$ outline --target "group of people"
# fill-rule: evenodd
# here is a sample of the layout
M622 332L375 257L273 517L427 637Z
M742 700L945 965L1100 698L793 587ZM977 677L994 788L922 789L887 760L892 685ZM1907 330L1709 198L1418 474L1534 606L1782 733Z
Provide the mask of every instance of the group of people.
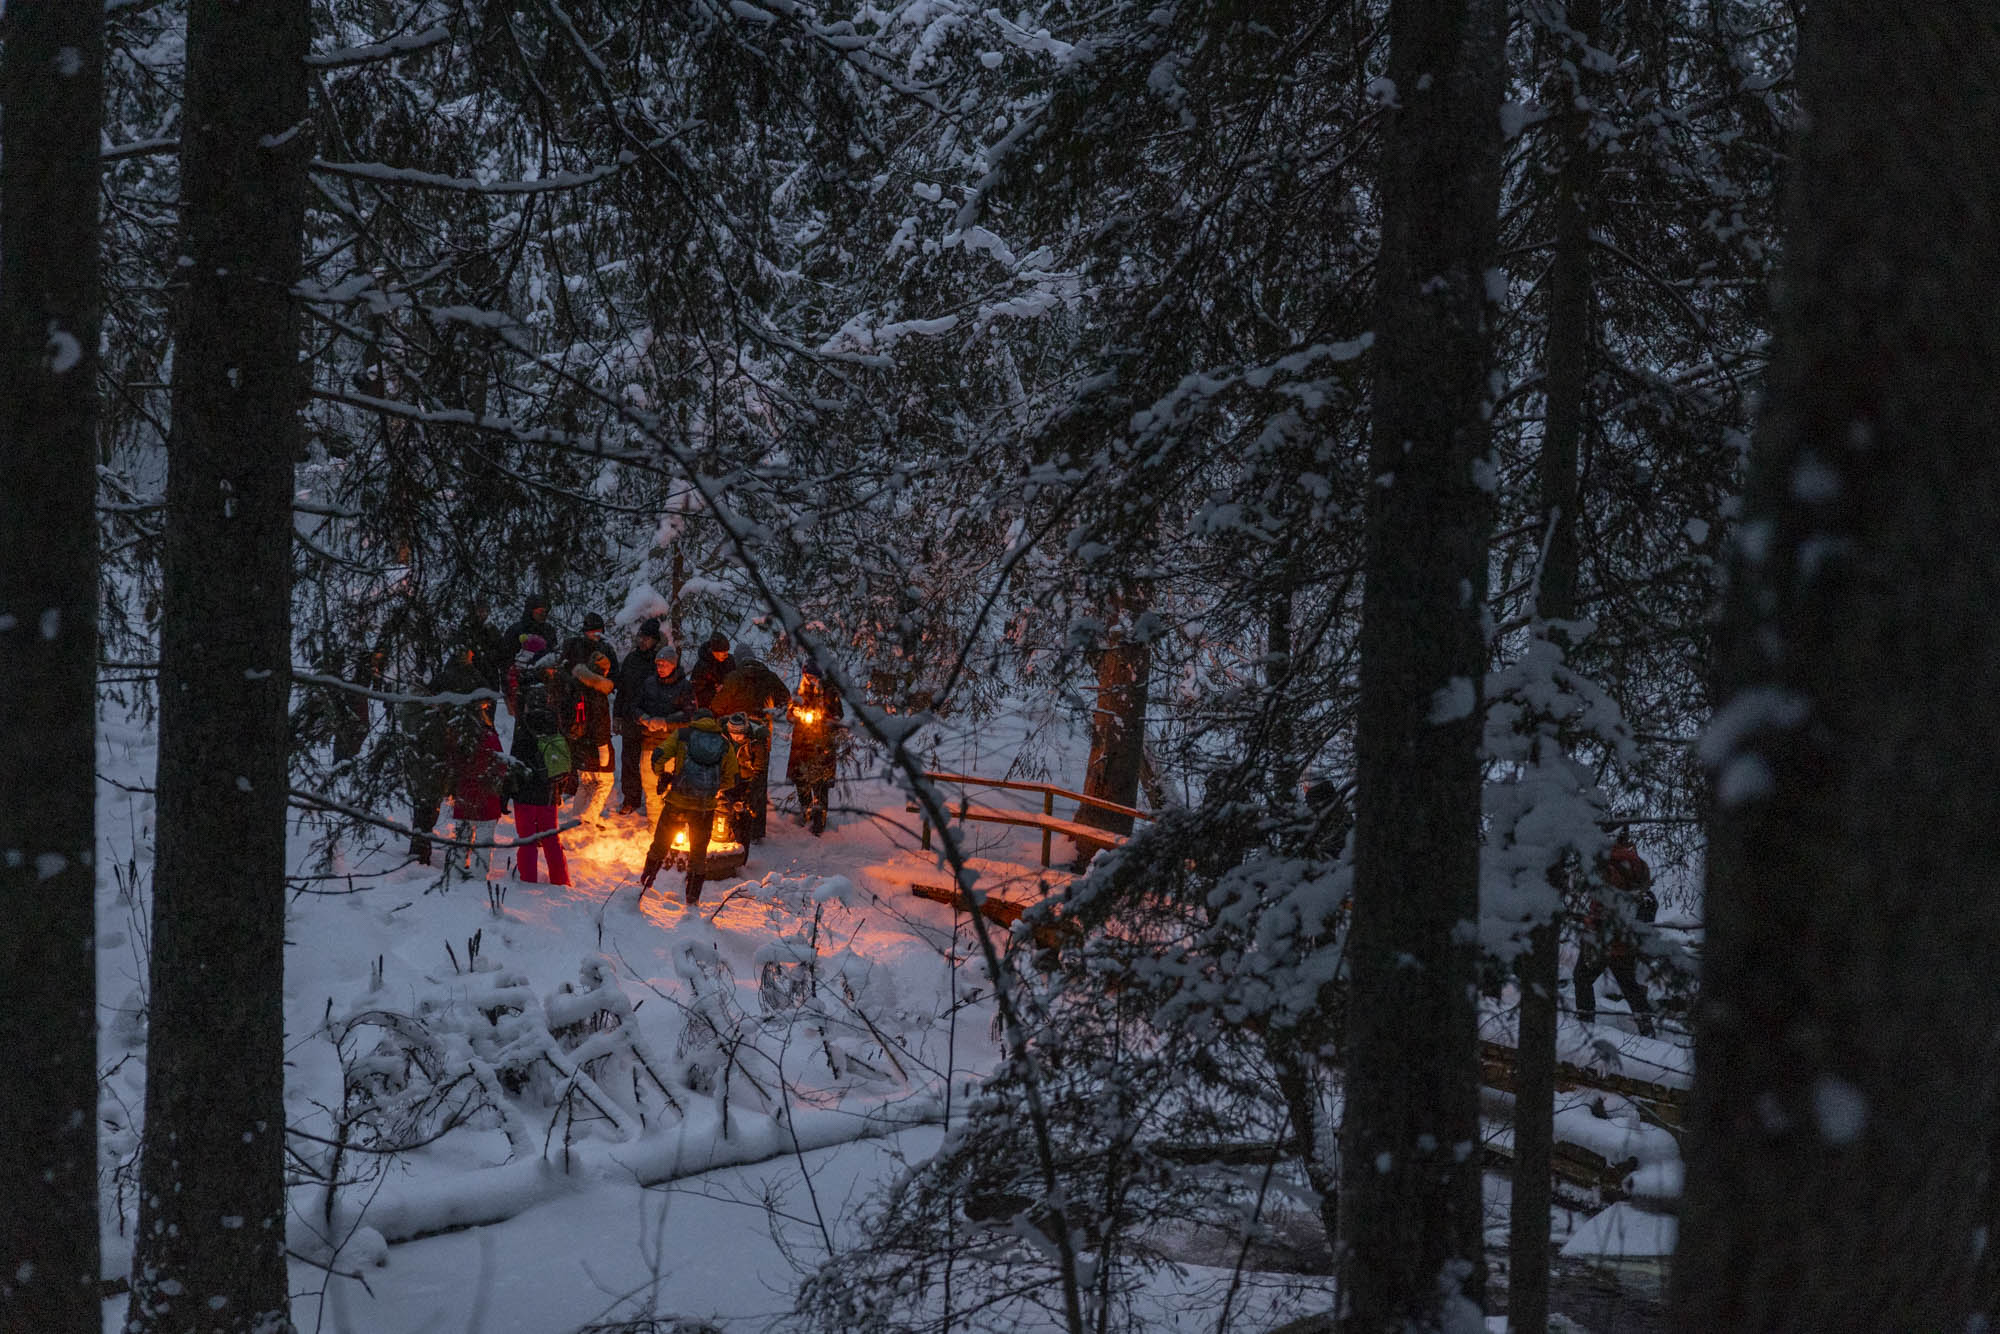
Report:
M454 825L445 874L490 879L495 827L511 802L517 828L517 877L533 882L545 860L550 883L571 883L559 830L565 823L604 827L612 820L646 817L648 777L659 802L653 839L641 872L642 886L651 888L680 831L687 835L686 902L697 903L707 872L707 852L718 811L737 840L747 845L766 837L773 725L783 715L793 727L787 775L798 791L800 820L818 834L825 829L827 795L836 775L836 735L844 709L815 662L807 658L794 691L763 661L735 655L726 635L712 634L687 670L654 618L639 624L633 646L622 657L608 644L603 616L587 613L577 633L565 640L549 619L550 601L536 595L515 624L502 632L491 627L489 607L476 602L450 661L430 684L428 698L403 705L415 860L431 864L432 832L449 797ZM503 750L495 724L495 699L502 700L514 722L512 745ZM606 813L614 788L621 798L615 814Z

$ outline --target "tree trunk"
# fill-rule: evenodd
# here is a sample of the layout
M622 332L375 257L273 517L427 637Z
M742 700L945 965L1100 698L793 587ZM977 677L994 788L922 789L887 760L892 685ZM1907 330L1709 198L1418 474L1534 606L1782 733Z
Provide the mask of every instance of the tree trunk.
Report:
M1589 358L1593 339L1589 226L1594 169L1589 150L1589 112L1569 115L1556 187L1554 254L1550 273L1544 355L1546 413L1539 468L1544 549L1537 595L1538 628L1567 643L1567 634L1546 624L1576 617L1579 560L1576 517L1579 444L1589 411ZM1545 1334L1549 1314L1550 1248L1561 915L1531 928L1528 948L1515 965L1520 998L1515 1084L1514 1159L1510 1205L1508 1319L1511 1334ZM1573 43L1594 41L1600 23L1599 0L1569 0L1565 15L1573 40L1550 36L1548 55L1555 66L1548 103L1572 109L1589 84L1586 61ZM1567 881L1565 865L1549 867L1550 883L1560 889ZM1576 72L1573 85L1564 63Z
M15 4L0 32L0 373L0 719L0 770L8 793L0 805L0 1050L8 1054L0 1094L0 1193L11 1224L0 1231L0 1328L62 1333L99 1330L94 804L98 574L95 383L100 309L98 216L103 37L101 4Z
M308 7L304 0L197 1L190 6L182 157L183 287L177 292L160 677L161 713L146 1111L129 1327L133 1332L288 1329L283 1172L283 981L293 463L300 393L294 287L300 275L304 189Z
M1463 924L1477 920L1486 549L1492 526L1487 272L1496 248L1504 5L1498 0L1395 0L1391 7L1389 73L1398 105L1384 143L1370 505L1362 624L1351 1006L1339 1254L1346 1329L1352 1334L1437 1329L1476 1317L1484 1296L1476 1046L1475 944Z
M1123 628L1113 628L1097 660L1098 681L1091 727L1091 739L1083 790L1085 794L1128 806L1136 806L1145 759L1144 752L1151 646L1135 639ZM1132 816L1085 805L1079 808L1075 822L1129 836L1133 827Z
M1672 1280L1673 1325L1680 1331L1962 1329L1988 1326L1996 1310L1978 1265L1991 1252L1999 1001L1991 970L2000 950L2000 869L1991 841L2000 820L2000 621L1992 612L2000 565L1993 525L2000 501L2000 178L1990 158L2000 133L2000 27L1985 0L1941 0L1909 8L1824 0L1809 8L1798 83L1810 120L1796 164L1770 397L1754 450L1722 634L1725 699L1704 751L1717 772L1681 1241Z

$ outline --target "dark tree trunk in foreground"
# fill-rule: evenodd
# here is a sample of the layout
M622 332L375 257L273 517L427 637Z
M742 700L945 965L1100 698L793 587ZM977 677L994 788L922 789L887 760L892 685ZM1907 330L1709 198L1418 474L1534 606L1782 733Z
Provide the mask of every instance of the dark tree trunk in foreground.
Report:
M0 719L0 1013L0 1280L0 1329L62 1332L100 1329L94 913L94 764L98 575L95 403L99 315L98 206L103 34L101 4L38 4L16 1L0 28L0 373Z
M1992 1176L2000 1025L2000 864L1992 845L2000 820L2000 621L1994 611L2000 577L2000 166L2000 22L1988 0L1944 0L1904 7L1823 0L1810 8L1799 85L1810 120L1797 163L1771 392L1753 457L1724 631L1725 701L1705 748L1717 777L1683 1224L1673 1276L1674 1326L1683 1331L1969 1329L1994 1315L1994 1293L1978 1276L1994 1250L1988 1180Z
M1500 152L1499 120L1504 5L1498 0L1398 0L1391 6L1389 73L1398 103L1384 146L1369 528L1362 625L1351 1010L1339 1253L1346 1328L1354 1334L1433 1329L1476 1311L1484 1298L1474 981L1476 943L1463 924L1478 920L1481 688L1487 658L1482 623L1492 505L1488 457L1489 353L1487 274L1495 250Z
M1545 546L1537 593L1537 615L1547 623L1576 617L1579 571L1577 508L1579 446L1589 411L1589 361L1593 335L1589 224L1595 170L1589 148L1590 115L1570 114L1562 137L1555 191L1555 250L1546 280L1548 296L1544 359L1546 413L1539 465L1540 517ZM1514 1157L1510 1204L1508 1318L1511 1334L1544 1334L1549 1314L1552 1185L1561 915L1534 927L1516 967L1520 999L1515 1078ZM1569 0L1565 17L1575 40L1549 39L1556 62L1547 104L1571 108L1589 86L1585 63L1575 42L1595 42L1600 18L1598 0ZM1563 885L1568 869L1560 864L1549 868L1551 884Z
M130 1327L136 1331L257 1331L288 1328L285 1239L282 985L288 728L292 464L298 432L297 329L291 290L299 277L304 188L308 10L305 0L195 1L189 15L182 161L183 283L177 302L160 682L161 710L146 1116Z

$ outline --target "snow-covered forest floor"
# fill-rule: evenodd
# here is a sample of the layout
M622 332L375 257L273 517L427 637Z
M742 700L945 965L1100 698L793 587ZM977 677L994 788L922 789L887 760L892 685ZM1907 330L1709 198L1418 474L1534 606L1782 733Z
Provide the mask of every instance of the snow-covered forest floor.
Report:
M324 866L305 823L296 825L286 973L287 1106L299 1174L338 1183L294 1187L290 1233L295 1317L301 1328L402 1334L444 1329L533 1334L674 1314L737 1330L772 1329L792 1314L795 1284L851 1238L870 1191L939 1147L950 1098L964 1098L998 1058L991 990L965 917L911 894L912 882L948 880L893 783L863 771L836 789L834 825L818 839L791 820L787 793L774 788L769 837L689 911L673 871L642 897L636 880L651 821L628 817L566 835L573 887L519 882L509 852L497 852L494 892L407 861L399 837L365 834ZM150 728L107 718L100 732L102 866L99 953L105 1143L104 1274L129 1270L146 1062L143 1018L154 751ZM1261 1328L1326 1304L1325 1244L1310 1206L1297 1207L1296 1242L1248 1254L1237 1328ZM1229 1238L1189 1236L1168 1244L1181 1264L1156 1278L1159 1329L1208 1329L1239 1255ZM1023 900L1061 886L1070 846L1057 839L1053 872L1039 868L1039 834L1026 828L962 826L982 882ZM1572 1096L1558 1115L1566 1137L1617 1161L1633 1155L1677 1188L1678 1159L1665 1133ZM1598 1329L1647 1329L1646 1273L1633 1270L1637 1294L1571 1260L1558 1270L1557 1295L1606 1318ZM1642 1078L1685 1064L1675 1044L1567 1025L1565 1060L1620 1059ZM1025 735L1024 714L1008 713L935 759L962 772L1000 773ZM1506 1176L1487 1174L1489 1248L1505 1255ZM1632 1223L1558 1207L1555 1237ZM1056 782L1079 782L1081 745L1048 758ZM118 1328L124 1298L106 1303L106 1329ZM1507 1036L1498 1011L1487 1036Z

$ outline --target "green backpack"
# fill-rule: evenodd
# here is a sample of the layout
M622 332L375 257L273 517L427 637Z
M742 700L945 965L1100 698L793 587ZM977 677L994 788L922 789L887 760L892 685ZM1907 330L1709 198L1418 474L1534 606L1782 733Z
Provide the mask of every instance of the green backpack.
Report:
M538 749L547 777L552 780L568 774L571 768L571 757L568 741L561 734L550 734L537 737Z

